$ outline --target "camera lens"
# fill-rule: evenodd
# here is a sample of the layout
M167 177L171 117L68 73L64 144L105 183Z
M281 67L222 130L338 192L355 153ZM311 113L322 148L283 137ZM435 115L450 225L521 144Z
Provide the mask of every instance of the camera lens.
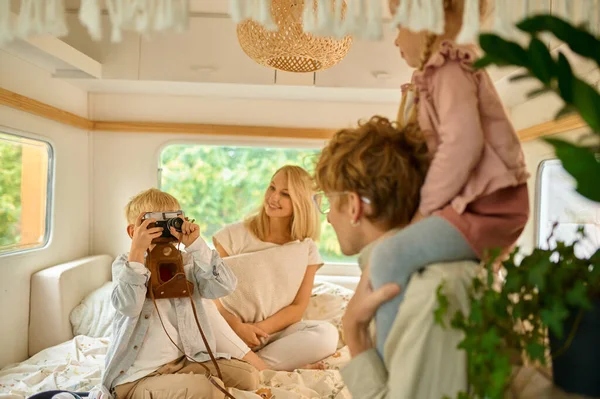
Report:
M174 218L168 219L167 224L168 228L173 227L177 232L181 232L183 230L181 230L183 223L183 219L182 219L178 217L176 218Z

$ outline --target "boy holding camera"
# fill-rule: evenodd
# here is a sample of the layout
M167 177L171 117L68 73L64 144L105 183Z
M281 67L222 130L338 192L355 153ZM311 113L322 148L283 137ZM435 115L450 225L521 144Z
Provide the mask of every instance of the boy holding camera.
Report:
M183 223L174 219L167 222L145 217L147 212L178 212L180 205L174 197L157 189L149 189L135 196L126 206L127 232L132 239L130 252L119 256L114 262L112 268L114 287L111 298L117 312L113 324L112 341L105 360L106 367L102 377L102 386L95 387L89 396L104 399L114 397L118 399L167 398L176 397L187 398L222 398L223 394L214 384L246 390L258 389L258 371L248 363L230 358L229 354L215 353L215 338L204 309L202 298L216 299L234 292L237 282L235 275L223 262L216 251L210 249L199 235L199 226L181 217ZM162 299L148 298L150 271L146 266L146 252L154 248L153 241L161 237L173 238L184 244L185 250L182 256L186 279L192 284L191 296L197 312L195 316L189 297ZM217 372L209 356L209 348L216 357L224 380L216 379ZM209 347L205 345L196 322L196 317L203 331ZM215 376L211 382L207 376L205 367ZM168 234L161 226L168 227ZM180 227L178 232L173 226Z

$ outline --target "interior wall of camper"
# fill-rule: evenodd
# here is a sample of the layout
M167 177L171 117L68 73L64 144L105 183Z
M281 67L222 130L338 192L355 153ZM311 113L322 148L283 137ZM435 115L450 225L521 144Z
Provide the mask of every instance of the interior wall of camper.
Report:
M242 138L238 136L159 133L137 132L117 132L89 131L56 122L6 106L0 106L0 133L10 133L46 140L52 145L54 154L54 178L51 184L52 206L50 210L51 234L47 246L33 250L0 255L0 367L28 357L28 336L30 281L32 274L45 268L89 255L104 254L116 255L128 249L129 239L126 234L123 208L129 198L144 189L158 186L159 153L169 144L178 143L237 145L319 149L324 140L295 140L276 138ZM316 100L253 98L234 96L215 98L196 96L183 93L179 95L145 94L92 93L64 80L52 77L50 72L0 49L0 87L95 121L139 121L306 127L340 128L354 124L356 120L378 114L394 117L398 103L397 98L384 101L374 99L354 100L325 98ZM511 107L510 114L517 129L526 128L551 119L560 106L559 101L549 96L530 101L521 101ZM554 157L551 149L540 140L524 143L525 156L532 176L529 183L532 215L520 243L526 251L534 244L535 177L538 166L542 160ZM356 273L356 265L345 268L323 268L322 273ZM562 135L575 140L582 132L574 131ZM510 84L505 84L503 90L511 90Z
M0 254L0 329L0 367L27 358L30 286L30 281L32 274L45 268L90 254L90 231L91 191L90 168L91 154L90 149L91 139L90 132L59 123L5 106L0 106L0 132L42 139L50 143L54 154L54 182L50 184L53 205L50 213L51 229L49 243L44 248L10 254ZM88 110L88 97L87 92L62 81L51 77L50 73L0 50L0 87L35 99L87 118Z

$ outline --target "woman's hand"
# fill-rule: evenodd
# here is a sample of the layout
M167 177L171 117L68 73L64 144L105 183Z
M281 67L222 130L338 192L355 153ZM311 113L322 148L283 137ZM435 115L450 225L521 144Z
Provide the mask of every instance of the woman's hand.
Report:
M268 338L269 336L267 333L255 325L250 323L239 323L232 327L238 336L251 348L255 348L261 344L260 338Z
M352 358L370 349L374 346L371 339L369 331L369 325L374 316L377 309L384 303L390 300L400 293L400 288L397 284L393 283L386 284L374 292L371 287L367 268L362 275L354 295L349 302L345 313L342 320L345 341L349 348Z

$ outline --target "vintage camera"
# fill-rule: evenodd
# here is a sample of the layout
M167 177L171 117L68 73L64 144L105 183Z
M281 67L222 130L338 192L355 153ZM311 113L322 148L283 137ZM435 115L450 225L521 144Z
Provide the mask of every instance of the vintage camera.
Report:
M159 227L163 228L161 236L153 239L154 248L150 250L146 259L146 266L151 271L149 284L146 296L158 299L171 298L182 298L190 296L193 291L193 284L186 279L182 257L180 251L173 243L177 240L170 232L170 227L173 227L176 231L181 232L184 219L184 213L180 210L171 212L151 212L147 213L143 216L143 220L154 219L157 221L148 225L148 228Z
M155 219L157 221L154 223L149 223L148 228L158 227L162 227L163 229L161 236L158 238L164 239L168 239L175 240L175 238L170 231L170 227L172 227L178 232L183 231L181 230L184 220L184 213L180 210L176 211L168 212L151 212L147 213L143 216L143 220L151 219Z

